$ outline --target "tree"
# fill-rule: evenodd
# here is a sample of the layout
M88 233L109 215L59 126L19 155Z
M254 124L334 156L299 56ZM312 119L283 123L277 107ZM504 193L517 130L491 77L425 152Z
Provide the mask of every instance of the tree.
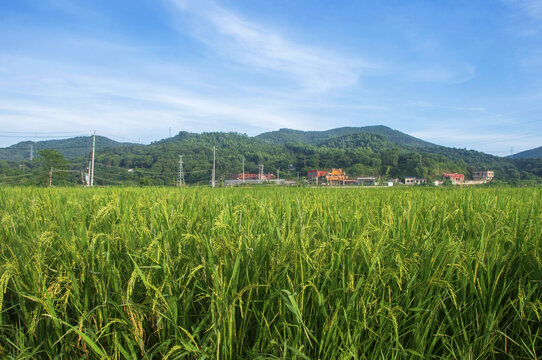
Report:
M39 156L43 174L43 180L45 185L48 185L52 175L52 171L57 170L66 170L67 164L63 154L56 150L52 149L44 149L39 151ZM55 180L61 180L65 178L65 173L60 172L55 178Z

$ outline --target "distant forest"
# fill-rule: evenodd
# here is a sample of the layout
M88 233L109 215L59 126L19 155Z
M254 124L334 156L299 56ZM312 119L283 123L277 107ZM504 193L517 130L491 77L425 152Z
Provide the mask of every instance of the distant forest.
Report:
M419 176L429 180L442 179L442 172L459 172L470 178L473 171L495 170L495 183L524 184L542 183L542 159L502 158L471 150L451 148L435 145L382 126L378 127L336 129L325 132L304 132L285 129L252 137L243 134L218 132L198 134L182 132L173 137L147 145L121 144L108 139L107 145L97 150L95 160L95 185L174 185L178 179L179 155L183 155L183 165L186 183L205 185L209 183L212 166L213 146L216 146L216 171L218 181L225 180L242 171L242 163L245 158L245 173L258 173L258 164L263 164L265 172L280 173L280 178L303 179L309 169L321 169L342 168L349 177L368 176L379 176L385 178L402 178L406 176ZM87 171L90 151L87 137L84 143L84 157L62 152L63 143L56 144L61 157L53 160L38 155L32 160L0 160L0 184L29 185L48 185L50 178L53 185L74 185L82 183L82 173Z

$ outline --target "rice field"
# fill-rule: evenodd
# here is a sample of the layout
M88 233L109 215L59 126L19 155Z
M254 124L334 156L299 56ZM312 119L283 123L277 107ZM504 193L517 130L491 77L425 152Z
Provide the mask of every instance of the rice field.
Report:
M542 359L542 194L539 188L468 189L286 189L132 188L82 189L0 188L0 359L456 359Z

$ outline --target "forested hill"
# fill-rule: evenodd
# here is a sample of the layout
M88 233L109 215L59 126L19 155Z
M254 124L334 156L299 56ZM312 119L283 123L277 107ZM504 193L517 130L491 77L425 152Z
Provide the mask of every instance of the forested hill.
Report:
M542 146L536 148L517 153L510 156L508 157L513 158L542 158Z
M327 138L322 137L313 144L299 142L295 143L271 144L258 138L236 133L225 133L219 132L198 134L182 132L175 136L146 146L111 148L100 152L97 157L98 169L120 182L127 182L139 176L139 181L144 184L174 184L178 170L179 155L183 155L183 166L187 183L208 184L211 175L212 163L212 148L216 145L216 163L217 179L224 180L242 171L242 162L245 158L245 172L250 173L258 173L258 164L264 164L264 172L280 173L280 177L293 178L305 176L307 171L314 168L329 169L336 167L343 168L350 177L369 175L401 178L410 175L440 179L444 171L464 173L469 178L473 171L490 169L496 171L496 179L508 182L523 180L540 181L542 176L542 161L531 163L502 158L475 151L450 148L435 145L418 147L411 145L399 145L388 140L386 136L378 133L362 132ZM122 169L135 169L130 174Z
M354 127L344 127L323 131L304 131L288 129L281 129L277 131L268 132L255 136L264 142L272 144L303 143L311 144L315 145L338 137L362 133L380 134L388 141L397 145L405 145L419 147L432 147L436 145L398 131L385 126L380 125L378 126Z
M473 171L494 170L497 182L525 183L542 181L542 159L512 159L498 157L471 150L449 148L428 143L384 127L375 127L386 134L358 130L367 128L343 128L328 131L325 136L320 132L299 132L281 129L273 134L302 134L303 141L298 141L293 137L287 141L269 141L261 136L251 137L242 134L217 132L199 134L182 132L175 136L147 145L118 146L99 149L96 154L95 181L97 185L174 185L178 178L179 156L182 155L185 179L188 184L208 184L211 176L214 145L216 148L216 172L218 181L225 180L242 171L242 164L245 159L245 173L258 173L258 164L264 164L264 172L280 173L280 178L302 179L310 169L343 168L349 177L364 176L381 176L385 178L402 178L406 176L417 176L429 179L442 179L442 172L460 172L470 178ZM0 184L38 184L48 183L50 167L43 166L38 156L34 161L12 162L0 161ZM87 137L85 141L81 158L69 160L63 177L55 174L53 184L76 184L81 182L81 171L85 171L90 149ZM40 177L32 175L41 171ZM358 129L351 132L346 129Z
M18 143L6 148L0 148L0 160L15 161L25 160L30 158L30 148L33 147L34 157L38 154L39 150L46 149L56 149L68 159L81 157L89 155L92 149L92 136L82 136L65 139L40 141L35 142L31 141L26 141ZM118 142L102 136L96 136L96 150L98 151L107 148L112 148L124 146L134 145L134 144Z

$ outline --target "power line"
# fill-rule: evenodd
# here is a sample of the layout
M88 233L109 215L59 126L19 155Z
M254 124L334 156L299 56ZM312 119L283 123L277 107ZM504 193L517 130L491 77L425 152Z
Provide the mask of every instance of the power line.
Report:
M106 182L115 183L119 185L124 185L124 183L123 182L109 179L106 179L99 177L96 176L95 179L100 180Z
M80 130L78 131L37 131L39 132L33 131L2 131L2 133L13 134L32 135L43 134L41 135L50 134L78 134L85 133L85 131L84 130Z
M99 134L100 134L104 135L108 137L111 137L128 141L134 144L135 145L144 145L139 142L140 141L136 141L133 139L127 138L115 135L106 133L99 131L96 132Z
M148 169L135 167L137 168L130 168L122 167L100 163L96 162L94 166L101 166L107 168L117 169L125 171L133 170L134 171L157 175L165 175L163 176L172 175L178 175L177 171L162 172L158 172ZM185 174L204 173L208 173L213 170L211 169L196 170L190 171L185 171L184 168L184 162L183 164L183 173Z
M62 172L75 173L79 173L82 171L80 170L74 170L58 169L54 169L54 172Z
M63 145L47 144L33 143L32 146L36 145L36 150L51 149L80 149L85 146L81 145ZM5 148L0 148L0 149L5 150L25 150L29 149L27 144L22 145L16 144ZM99 146L103 149L104 147Z
M475 142L462 144L463 147L470 146L474 146L482 144L488 144L500 142L504 142L517 139L529 138L533 137L542 136L542 132L529 132L531 133L518 134L514 135L510 134L510 135L496 137L492 139L483 140ZM439 145L437 146L441 146L445 147L443 145Z
M6 179L15 178L26 177L35 175L35 173L29 173L25 174L17 175L4 176L0 174L0 181Z
M44 139L63 139L72 138L75 136L58 135L60 136L46 135L39 135L41 136L35 135L23 135L25 136L17 135L6 135L0 134L0 137L7 138L26 138L37 139L35 138Z
M101 166L106 168L110 168L122 170L128 172L131 170L140 172L156 174L163 175L175 175L178 173L174 171L166 172L158 172L150 170L143 168L129 168L121 167L99 163L95 163L95 166ZM205 170L208 171L210 170Z

